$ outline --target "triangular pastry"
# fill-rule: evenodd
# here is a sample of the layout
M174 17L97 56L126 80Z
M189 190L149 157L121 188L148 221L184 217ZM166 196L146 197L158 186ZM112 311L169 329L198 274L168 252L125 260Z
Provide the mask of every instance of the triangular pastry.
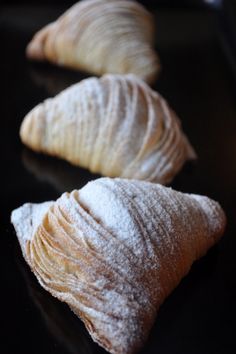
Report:
M140 4L134 1L120 0L85 0L77 3L67 11L54 22L41 29L33 38L27 48L27 54L29 58L40 60L46 60L59 65L90 72L96 75L101 75L105 73L114 73L121 74L132 73L137 75L149 83L154 81L160 68L158 57L154 49L154 22L151 14Z
M74 164L88 169L94 173L99 173L105 176L140 179L166 184L171 181L187 159L195 158L194 151L182 131L178 118L163 98L140 79L133 75L106 75L99 79L90 78L72 86L53 98L45 101L34 108L25 118L21 126L20 135L23 142L35 151L42 152L62 158Z
M168 295L188 272L193 262L206 253L209 248L217 242L222 235L226 222L224 213L218 203L204 196L184 194L163 186L142 181L102 178L89 183L80 190L63 194L57 201L40 204L26 204L12 212L12 220L25 258L41 285L53 295L68 304L74 312L82 319L93 339L112 354L128 354L136 352L143 344L155 320L158 309Z

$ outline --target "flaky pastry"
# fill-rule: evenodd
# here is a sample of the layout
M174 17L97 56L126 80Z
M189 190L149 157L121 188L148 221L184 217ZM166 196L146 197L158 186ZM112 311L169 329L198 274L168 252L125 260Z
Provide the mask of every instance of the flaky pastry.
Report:
M92 172L111 177L133 178L157 182L165 184L171 181L181 168L185 161L195 157L193 150L181 129L180 123L174 112L163 98L140 79L133 75L106 75L99 79L90 78L72 86L53 98L45 101L34 108L25 118L21 126L20 135L24 144L36 151L45 153L65 159L71 163L88 169Z
M89 183L80 190L63 194L57 201L38 204L26 204L12 212L12 220L25 258L41 285L58 299L67 303L73 311L82 319L93 339L112 354L130 354L135 352L143 345L154 322L159 307L184 276L188 273L193 262L206 253L209 248L217 242L222 235L225 225L225 215L218 203L204 196L181 193L160 185L142 181L102 178Z
M158 57L153 48L154 40L154 22L150 13L140 4L134 1L122 0L85 0L77 3L67 11L54 22L41 29L33 38L27 48L27 54L29 58L40 60L46 60L59 65L87 71L97 75L101 75L105 73L115 73L120 74L133 73L150 83L154 81L160 68Z

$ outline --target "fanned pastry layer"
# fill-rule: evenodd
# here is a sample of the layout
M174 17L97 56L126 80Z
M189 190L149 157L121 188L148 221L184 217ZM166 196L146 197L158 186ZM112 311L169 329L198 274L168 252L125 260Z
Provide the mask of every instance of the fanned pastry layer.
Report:
M59 65L65 66L90 72L96 75L101 75L105 73L114 73L121 74L132 73L137 75L148 82L153 82L159 70L159 60L157 55L154 50L154 22L150 13L141 5L134 1L120 0L84 0L76 4L67 11L56 21L46 26L35 35L27 48L27 54L29 58L40 60L48 60Z
M204 254L222 235L225 225L225 215L218 203L206 197L181 193L157 184L142 181L102 178L89 183L80 190L63 194L57 201L40 204L26 204L12 212L12 220L25 258L41 285L57 298L67 303L71 308L84 322L93 339L112 354L127 354L136 352L144 342L155 319L158 308L167 296L188 272L193 262Z
M94 173L99 173L105 176L140 179L157 182L164 184L171 181L187 159L195 158L194 152L182 130L178 119L173 111L162 97L134 75L106 75L99 79L90 78L72 86L53 98L45 101L34 108L25 118L21 126L20 135L23 142L33 150L60 157L76 165L87 168Z

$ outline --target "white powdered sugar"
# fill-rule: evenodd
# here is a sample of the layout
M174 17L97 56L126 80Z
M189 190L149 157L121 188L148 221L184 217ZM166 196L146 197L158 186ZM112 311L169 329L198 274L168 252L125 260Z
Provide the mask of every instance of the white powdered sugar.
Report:
M11 221L15 228L18 239L21 245L23 251L24 251L26 242L32 240L33 237L44 216L53 202L46 202L39 204L35 204L27 203L13 211L11 217Z
M43 287L61 300L67 302L74 312L81 317L94 340L110 352L116 354L126 354L135 352L143 343L155 319L157 310L166 297L187 273L194 261L205 253L222 235L225 224L225 216L219 204L206 197L184 194L165 187L147 182L119 179L102 178L87 184L82 190L64 194L54 203L42 204L42 208L28 204L13 212L12 217L19 239L29 240L30 246L26 259ZM33 220L33 225L30 229L28 220ZM24 233L31 232L30 236Z
M61 93L54 98L46 101L32 110L26 117L22 124L21 131L21 137L24 143L35 150L45 152L65 159L74 164L87 168L93 172L112 177L132 178L158 182L164 184L169 183L179 171L186 160L196 157L193 150L182 130L178 118L162 97L151 89L141 80L135 76L131 75L105 75L100 79L90 78L72 86Z

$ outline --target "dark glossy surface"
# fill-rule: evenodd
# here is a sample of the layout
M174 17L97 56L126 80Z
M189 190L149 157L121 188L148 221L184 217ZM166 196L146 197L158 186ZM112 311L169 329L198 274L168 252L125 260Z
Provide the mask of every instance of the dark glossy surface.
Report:
M162 11L156 15L157 29L157 45L162 61L163 71L155 87L166 97L182 119L184 129L197 151L199 159L194 165L187 165L171 186L183 191L205 194L220 201L228 216L228 225L224 239L201 260L194 265L190 273L181 283L160 309L156 323L142 354L235 354L236 282L235 278L236 266L236 186L236 100L234 80L218 40L219 29L216 16L206 12ZM87 181L96 177L85 171L71 166L67 163L43 156L39 156L25 149L20 142L18 132L23 117L34 105L80 79L83 75L48 65L37 65L27 62L24 53L25 46L35 30L58 16L64 9L35 6L31 8L16 7L2 8L0 14L0 33L1 53L0 57L1 83L1 99L0 110L1 124L0 137L1 169L1 196L0 200L1 230L0 274L1 288L0 296L1 310L0 352L4 354L71 354L106 353L92 341L81 323L66 306L53 298L40 287L24 262L12 227L9 220L11 210L27 201L38 202L57 198L63 191L81 187Z

